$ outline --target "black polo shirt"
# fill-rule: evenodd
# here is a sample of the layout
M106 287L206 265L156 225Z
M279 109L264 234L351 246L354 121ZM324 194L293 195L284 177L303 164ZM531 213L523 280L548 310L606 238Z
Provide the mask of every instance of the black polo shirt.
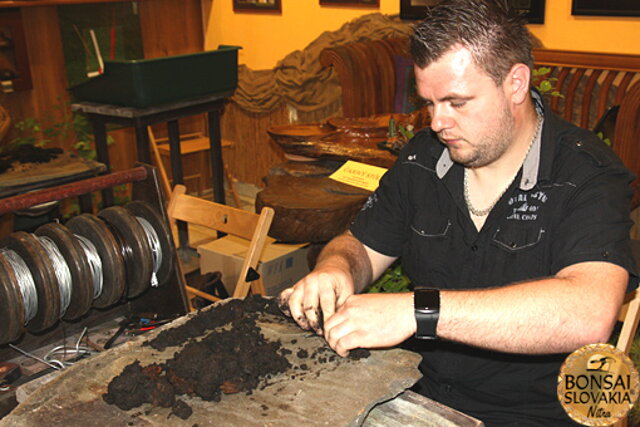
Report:
M379 187L363 207L351 228L352 233L364 244L383 254L401 258L404 270L415 285L448 289L469 289L502 286L529 279L552 276L566 266L585 261L606 261L622 266L630 272L629 290L637 286L637 277L629 243L631 186L632 176L609 147L591 133L566 122L553 114L546 113L540 139L534 142L517 177L490 213L479 233L471 220L463 195L463 167L451 161L446 150L430 129L423 130L403 149L396 163L382 178ZM556 397L556 381L560 366L566 355L524 356L482 350L459 344L437 341L417 343L423 356L421 367L425 376L420 382L419 391L447 405L479 418L489 425L558 425L562 421L570 423Z

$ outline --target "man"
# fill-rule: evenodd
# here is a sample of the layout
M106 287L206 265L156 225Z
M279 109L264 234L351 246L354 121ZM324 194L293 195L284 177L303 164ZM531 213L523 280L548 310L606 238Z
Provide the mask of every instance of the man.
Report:
M343 357L353 348L377 348L397 345L413 336L432 339L421 345L423 378L417 387L422 394L483 420L486 425L554 425L571 424L556 398L556 378L565 355L585 344L607 341L626 290L638 283L628 242L631 175L607 146L590 133L557 118L531 88L532 56L529 35L522 23L498 0L444 0L429 11L425 20L417 26L411 41L418 92L426 101L432 117L431 128L421 131L405 148L360 213L349 232L332 240L321 254L315 270L280 296L283 308L303 327L324 335L331 347ZM357 295L399 257L417 291L409 293Z

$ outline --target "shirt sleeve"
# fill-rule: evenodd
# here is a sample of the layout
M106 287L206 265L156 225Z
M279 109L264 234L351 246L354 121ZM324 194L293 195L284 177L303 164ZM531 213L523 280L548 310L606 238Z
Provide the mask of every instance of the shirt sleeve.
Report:
M630 244L629 234L632 223L629 210L632 191L630 184L633 177L620 163L616 162L607 166L596 167L593 173L581 183L567 200L561 216L552 246L552 271L557 272L563 268L580 262L595 261L609 262L625 268L629 273L629 291L638 286L638 275Z
M363 206L350 228L351 233L364 244L374 250L388 256L396 257L400 256L407 238L408 210L407 184L410 180L408 168L403 165L400 159L396 164L383 175L378 188L369 198ZM399 159L403 156L401 152Z

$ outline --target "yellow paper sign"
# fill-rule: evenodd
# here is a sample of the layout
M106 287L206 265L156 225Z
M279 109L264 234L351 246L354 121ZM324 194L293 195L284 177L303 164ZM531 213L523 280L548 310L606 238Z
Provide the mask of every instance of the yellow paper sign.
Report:
M340 168L331 175L330 178L343 183L371 191L375 191L379 184L380 177L388 170L381 167L369 165L349 160L343 164Z

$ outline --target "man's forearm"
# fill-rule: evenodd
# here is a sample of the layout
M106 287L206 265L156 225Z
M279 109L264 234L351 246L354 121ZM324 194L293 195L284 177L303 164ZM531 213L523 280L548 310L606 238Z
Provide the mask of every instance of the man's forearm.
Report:
M586 344L607 341L623 297L627 273L618 267L612 272L602 273L591 265L592 280L555 277L492 289L461 291L441 291L441 309L437 332L439 337L475 346L504 352L537 354L567 352ZM606 273L617 278L604 277Z
M350 273L353 280L354 290L356 293L361 291L372 282L372 268L370 260L364 247L358 240L349 233L346 233L335 238L326 245L319 255L316 266L316 268L326 265L332 265L341 268Z

